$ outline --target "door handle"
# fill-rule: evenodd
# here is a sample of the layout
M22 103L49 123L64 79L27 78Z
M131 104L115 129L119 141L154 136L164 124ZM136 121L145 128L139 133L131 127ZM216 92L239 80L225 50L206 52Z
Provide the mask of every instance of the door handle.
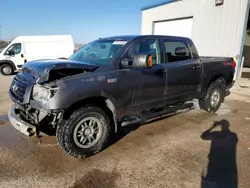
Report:
M201 65L195 65L191 68L194 70L200 69L201 67Z

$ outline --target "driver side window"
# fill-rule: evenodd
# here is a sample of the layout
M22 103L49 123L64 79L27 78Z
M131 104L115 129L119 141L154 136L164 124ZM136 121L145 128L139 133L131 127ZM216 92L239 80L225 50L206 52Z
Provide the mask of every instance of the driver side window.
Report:
M159 43L157 39L146 39L148 40L144 40L137 43L129 49L127 56L129 59L133 59L134 55L143 53L152 55L153 61L153 65L158 64L160 64L160 52Z
M16 43L12 45L7 49L6 54L7 55L16 55L21 53L21 43Z

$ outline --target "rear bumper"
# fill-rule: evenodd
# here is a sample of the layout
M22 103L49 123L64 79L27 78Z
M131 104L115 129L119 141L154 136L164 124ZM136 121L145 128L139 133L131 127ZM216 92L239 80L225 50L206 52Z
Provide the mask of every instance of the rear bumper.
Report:
M9 120L13 127L19 131L27 136L33 136L35 134L36 130L35 126L32 125L26 122L19 118L18 114L16 114L15 110L15 106L14 104L10 107L8 115Z

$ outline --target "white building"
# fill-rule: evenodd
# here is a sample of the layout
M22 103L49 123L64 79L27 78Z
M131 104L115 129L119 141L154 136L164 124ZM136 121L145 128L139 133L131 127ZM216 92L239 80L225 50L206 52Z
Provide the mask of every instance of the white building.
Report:
M240 57L238 63L238 71L240 68L243 59L243 50L245 57L245 61L244 66L250 66L250 36L246 34L247 32L249 9L250 0L168 0L168 1L148 7L142 8L142 19L141 34L145 35L148 34L183 36L191 38L194 42L199 52L200 56L229 56L233 57L239 55ZM243 48L245 43L245 49ZM248 45L249 49L246 49Z

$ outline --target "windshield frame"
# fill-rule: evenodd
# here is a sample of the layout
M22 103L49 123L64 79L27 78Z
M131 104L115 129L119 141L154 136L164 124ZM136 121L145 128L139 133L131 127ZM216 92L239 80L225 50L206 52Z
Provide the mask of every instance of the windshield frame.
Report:
M73 54L67 59L69 60L76 61L80 63L86 63L95 65L100 66L102 66L113 65L123 52L130 43L131 42L131 38L99 38L101 39L94 40L86 44L80 48ZM72 59L72 57L73 57L78 53L88 46L94 43L101 42L105 41L103 42L107 41L108 42L110 41L111 44L117 41L126 42L125 44L121 45L120 49L119 49L118 53L117 53L110 59L108 63L102 65L102 64L91 62L76 60ZM99 60L96 62L100 61L102 60Z

